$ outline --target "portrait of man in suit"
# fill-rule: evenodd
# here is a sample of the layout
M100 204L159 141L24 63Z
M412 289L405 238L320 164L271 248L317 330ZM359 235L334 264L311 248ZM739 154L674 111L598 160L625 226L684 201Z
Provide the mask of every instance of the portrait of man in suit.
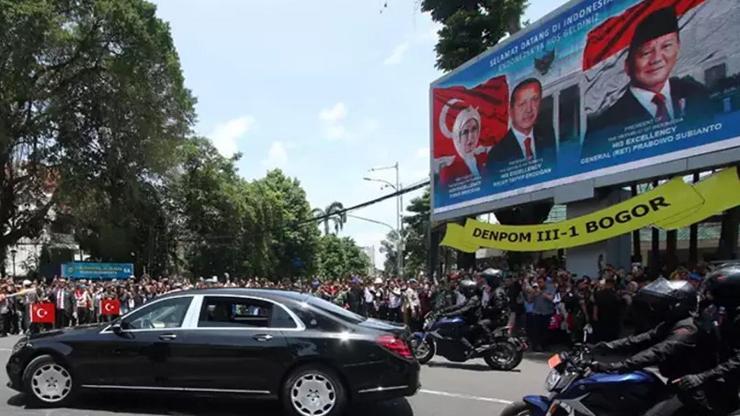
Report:
M555 161L555 140L553 131L551 127L547 128L539 121L542 99L542 86L539 80L531 78L521 82L514 88L510 97L509 109L510 119L510 128L504 137L494 146L488 155L487 167L489 171L498 170L505 167L511 162L524 159L528 160L545 159L549 164Z
M692 79L682 79L671 76L679 59L681 43L678 22L674 8L668 7L656 11L645 17L637 26L631 40L627 57L625 61L625 71L631 81L623 95L609 108L600 114L589 119L587 134L584 141L584 150L590 154L598 153L610 150L608 141L609 137L622 133L627 126L651 120L657 123L661 123L679 119L690 120L703 119L712 115L712 108L707 91L704 86Z
M487 148L479 145L481 130L481 116L478 110L472 106L468 106L459 111L456 117L451 131L445 131L445 136L452 140L457 156L446 157L440 171L440 182L444 184L460 178L480 177L482 167L485 163ZM440 123L444 123L448 111L444 110ZM461 100L453 100L447 105L458 104Z

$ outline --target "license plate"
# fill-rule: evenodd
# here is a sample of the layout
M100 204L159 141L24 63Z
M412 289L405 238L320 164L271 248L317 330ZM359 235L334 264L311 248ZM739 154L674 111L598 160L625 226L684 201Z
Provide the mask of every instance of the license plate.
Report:
M554 369L558 367L562 362L562 360L559 354L555 354L548 360L548 364L551 369Z

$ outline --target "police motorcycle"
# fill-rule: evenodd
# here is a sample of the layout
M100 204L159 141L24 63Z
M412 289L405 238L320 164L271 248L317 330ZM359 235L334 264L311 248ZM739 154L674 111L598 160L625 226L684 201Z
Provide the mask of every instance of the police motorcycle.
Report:
M425 316L423 331L413 334L411 342L412 349L418 361L422 364L429 362L435 355L439 355L453 362L464 362L477 358L483 358L489 367L495 370L509 371L517 367L523 359L523 353L527 347L525 343L521 338L510 335L510 330L508 326L497 324L508 321L508 316L504 308L498 317L492 320L488 326L494 330L487 331L479 327L474 333L470 335L467 343L463 339L469 324L462 316L445 316L431 312ZM494 269L489 269L480 274L491 287L498 287L502 278L502 272Z

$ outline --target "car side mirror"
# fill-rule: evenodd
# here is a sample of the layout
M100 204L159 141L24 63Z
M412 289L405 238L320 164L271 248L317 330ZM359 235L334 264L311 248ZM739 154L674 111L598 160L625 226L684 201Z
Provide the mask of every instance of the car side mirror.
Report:
M123 330L120 323L116 323L111 326L111 331L117 335L121 335L123 332Z

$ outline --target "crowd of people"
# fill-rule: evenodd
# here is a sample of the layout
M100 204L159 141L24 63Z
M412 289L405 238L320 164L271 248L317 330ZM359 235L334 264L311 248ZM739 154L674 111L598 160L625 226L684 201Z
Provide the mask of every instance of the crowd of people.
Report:
M546 349L553 343L559 344L582 340L585 330L593 341L608 341L618 338L626 328L644 329L632 310L632 299L639 289L651 281L644 269L638 266L628 271L605 265L597 277L579 276L559 267L530 267L519 271L504 273L501 280L486 279L484 270L451 273L441 278L421 277L417 279L348 277L343 279L313 279L293 281L274 281L263 278L231 278L228 274L193 280L177 277L153 277L146 275L125 280L71 280L55 277L49 281L42 280L17 282L8 277L0 280L0 336L28 331L32 327L29 316L30 305L39 302L55 303L56 328L107 321L112 318L101 310L102 300L117 299L120 305L120 314L124 314L162 294L173 291L214 287L263 288L304 292L331 301L360 315L405 323L413 329L419 329L423 318L428 312L463 305L467 298L458 287L459 281L472 280L478 283L482 306L490 307L496 290L504 292L506 300L505 312L511 331L529 337L531 347L536 351ZM672 279L687 280L698 286L708 271L706 266L700 265L694 269L679 268L668 276Z

